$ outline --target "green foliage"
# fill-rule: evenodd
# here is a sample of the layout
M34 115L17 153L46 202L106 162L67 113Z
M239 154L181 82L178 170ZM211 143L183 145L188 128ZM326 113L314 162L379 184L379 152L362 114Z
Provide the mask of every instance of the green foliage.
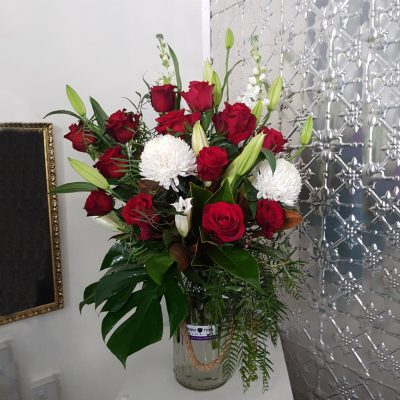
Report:
M268 149L262 149L262 153L264 156L266 160L267 160L272 172L273 175L276 169L276 158L272 151Z
M49 193L65 194L63 193L85 192L88 192L97 190L97 187L87 182L70 182L72 183L68 183L58 186L53 190Z
M162 283L164 276L167 272L174 262L173 258L167 253L156 254L152 253L147 259L145 265L146 271L152 280L156 283L160 285Z
M209 246L207 249L207 253L215 263L233 275L249 283L257 289L259 286L259 270L257 262L248 251L232 246L224 246L220 248L215 246Z

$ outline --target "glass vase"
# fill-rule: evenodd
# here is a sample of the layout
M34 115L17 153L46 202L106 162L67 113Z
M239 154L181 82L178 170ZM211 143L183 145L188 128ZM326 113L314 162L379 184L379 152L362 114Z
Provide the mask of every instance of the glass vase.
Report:
M229 379L224 375L222 357L223 359L223 352L226 352L226 335L219 331L219 326L213 323L206 314L204 296L201 289L195 289L192 287L189 291L188 301L189 313L185 323L176 333L173 340L173 355L174 371L176 379L182 386L195 390L209 390L217 388L223 385Z

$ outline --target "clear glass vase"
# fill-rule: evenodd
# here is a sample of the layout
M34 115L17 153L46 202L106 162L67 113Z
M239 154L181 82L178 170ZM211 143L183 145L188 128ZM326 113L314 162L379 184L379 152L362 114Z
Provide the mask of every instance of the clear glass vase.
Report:
M189 292L188 304L189 306L189 312L186 322L186 328L179 329L174 336L173 343L173 355L174 369L176 380L182 385L190 389L199 390L208 390L217 388L223 385L229 379L224 375L223 368L223 362L215 363L216 365L211 368L207 367L214 361L221 356L225 344L226 336L219 331L219 326L212 323L207 316L206 313L203 293L199 290L191 288ZM205 370L193 364L193 356L199 363L208 365ZM190 344L185 343L185 334Z

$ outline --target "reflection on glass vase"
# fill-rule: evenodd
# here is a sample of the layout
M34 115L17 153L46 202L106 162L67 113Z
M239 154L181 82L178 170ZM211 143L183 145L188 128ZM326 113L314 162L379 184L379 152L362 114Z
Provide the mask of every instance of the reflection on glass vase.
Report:
M224 376L223 365L223 359L229 349L229 337L219 330L217 325L213 325L207 317L204 305L203 297L200 291L196 292L192 290L189 297L189 314L186 320L186 324L182 324L174 336L173 344L174 348L173 355L174 369L176 380L182 385L188 388L196 390L207 390L214 389L223 385L229 378Z

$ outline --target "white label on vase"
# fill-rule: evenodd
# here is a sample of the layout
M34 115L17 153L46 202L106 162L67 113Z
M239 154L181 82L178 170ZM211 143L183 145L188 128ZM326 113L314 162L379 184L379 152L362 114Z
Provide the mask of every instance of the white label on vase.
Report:
M195 340L213 340L217 338L217 334L218 330L216 325L198 326L200 325L191 325L187 324L187 328L190 339Z

